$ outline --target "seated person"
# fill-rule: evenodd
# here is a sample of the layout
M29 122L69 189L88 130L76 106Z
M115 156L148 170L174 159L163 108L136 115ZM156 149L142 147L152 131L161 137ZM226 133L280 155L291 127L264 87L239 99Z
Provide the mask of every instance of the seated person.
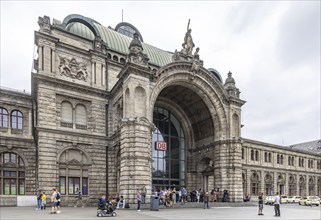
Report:
M101 196L100 200L99 198L98 209L104 210L107 209L106 202L104 194L103 196Z
M120 196L119 201L117 203L117 208L116 206L117 210L121 204L123 207L124 209L125 207L125 200L123 196Z

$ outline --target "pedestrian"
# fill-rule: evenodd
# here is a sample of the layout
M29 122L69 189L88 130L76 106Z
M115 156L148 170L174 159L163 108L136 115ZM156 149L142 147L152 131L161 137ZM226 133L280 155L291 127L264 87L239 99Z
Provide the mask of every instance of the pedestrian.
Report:
M185 204L186 202L187 195L187 191L184 187L181 189L182 197L182 204Z
M178 192L178 201L179 203L182 202L182 191L180 189Z
M142 198L141 194L139 190L137 190L137 211L140 211L140 207Z
M209 194L207 191L204 196L204 200L203 198L204 204L204 209L207 209L205 208L209 209L209 203L208 205L209 201Z
M263 213L263 193L261 192L258 198L258 204L259 206L258 215L263 215L262 211Z
M46 208L46 199L47 197L44 191L42 194L41 200L42 202L41 209L45 210Z
M56 200L57 193L55 188L52 189L51 202L51 206L52 208L50 214L56 214L57 208L57 198Z
M42 200L41 199L42 195L41 190L38 190L37 195L37 206L36 210L41 210Z
M142 204L146 204L146 198L147 190L145 185L144 185L141 190L142 191L141 196L142 194Z
M76 200L77 198L76 205L73 207L77 208L79 204L80 205L81 205L82 208L84 208L84 205L82 199L82 193L80 189L76 188Z
M276 217L280 217L280 197L278 193L277 192L275 198L274 202L275 216Z
M174 205L176 202L176 188L174 187L172 191L172 198Z
M57 211L56 212L57 214L61 213L60 206L61 208L61 196L60 192L56 189L56 193L57 205Z

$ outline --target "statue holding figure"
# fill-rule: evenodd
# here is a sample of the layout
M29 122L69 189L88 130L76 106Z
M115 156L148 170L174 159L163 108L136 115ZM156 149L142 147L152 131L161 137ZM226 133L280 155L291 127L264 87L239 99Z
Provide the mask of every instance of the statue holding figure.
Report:
M191 33L192 29L189 28L190 20L189 18L187 29L187 31L184 38L183 48L184 48L187 54L188 55L192 55L193 47L194 49L195 45L192 38Z

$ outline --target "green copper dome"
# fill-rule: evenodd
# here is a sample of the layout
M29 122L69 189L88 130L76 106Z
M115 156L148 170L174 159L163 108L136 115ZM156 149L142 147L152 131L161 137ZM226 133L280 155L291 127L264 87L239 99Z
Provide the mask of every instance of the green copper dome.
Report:
M103 41L107 43L110 49L124 54L128 54L128 49L131 42L132 38L122 34L110 28L107 28L99 23L92 19L88 18L78 15L68 15L64 20L65 29L72 33L90 40L95 40L95 35L100 36ZM150 45L142 42L142 44L144 51L149 57L149 63L161 67L171 62L172 62L172 56L173 54Z

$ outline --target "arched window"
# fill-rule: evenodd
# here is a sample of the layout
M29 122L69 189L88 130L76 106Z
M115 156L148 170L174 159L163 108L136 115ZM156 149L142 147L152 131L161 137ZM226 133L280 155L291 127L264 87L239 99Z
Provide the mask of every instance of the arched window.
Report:
M0 127L5 128L9 127L8 126L8 111L5 109L1 107L0 110Z
M115 54L113 57L113 60L118 62L118 58Z
M251 153L251 160L254 160L254 150L252 148Z
M255 152L255 160L258 161L259 159L259 153L257 149Z
M22 129L22 113L20 111L16 110L15 110L11 112L11 127L14 129Z
M16 154L11 152L0 153L0 194L7 195L24 195L25 193L25 164L22 158Z
M76 107L75 111L76 127L77 129L81 129L86 130L87 128L87 116L86 107L84 105L80 104L79 103Z
M64 101L61 105L61 126L64 127L73 128L73 124L72 111L72 106L70 102Z
M269 163L271 163L271 157L272 159L271 153L269 153Z
M123 58L120 58L120 63L125 64L126 62L127 61Z
M244 148L242 148L242 159L246 159L244 157Z

